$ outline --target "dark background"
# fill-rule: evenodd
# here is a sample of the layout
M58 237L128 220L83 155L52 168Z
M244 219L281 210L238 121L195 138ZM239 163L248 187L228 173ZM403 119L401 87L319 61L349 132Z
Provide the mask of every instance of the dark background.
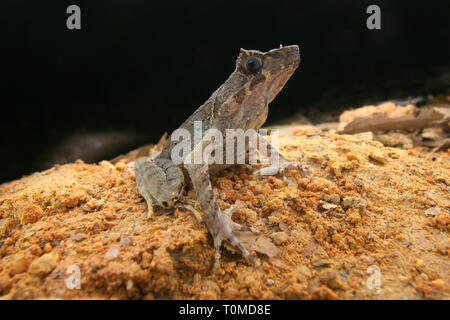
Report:
M282 45L299 44L302 60L300 67L271 106L268 123L278 121L301 112L314 120L322 114L344 107L358 106L364 103L375 103L390 99L449 92L450 77L449 22L449 1L232 1L115 1L10 0L0 2L2 39L0 141L2 148L0 167L0 183L77 158L92 162L110 158L149 142L155 142L164 132L173 130L200 105L232 73L239 48L266 50ZM366 7L374 3L381 7L382 30L371 31L366 28ZM81 6L81 30L67 30L66 25L66 9L71 3Z

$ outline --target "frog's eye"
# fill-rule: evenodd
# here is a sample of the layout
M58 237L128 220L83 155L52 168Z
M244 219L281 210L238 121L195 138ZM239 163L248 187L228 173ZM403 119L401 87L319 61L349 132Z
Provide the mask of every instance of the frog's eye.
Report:
M247 61L246 66L247 70L251 72L252 73L256 73L262 66L262 62L260 58L255 56L251 56Z

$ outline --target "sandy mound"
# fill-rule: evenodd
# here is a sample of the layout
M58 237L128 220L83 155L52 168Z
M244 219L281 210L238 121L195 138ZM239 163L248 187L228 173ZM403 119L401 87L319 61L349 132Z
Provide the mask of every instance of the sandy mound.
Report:
M262 266L257 270L239 255L223 249L220 274L213 274L214 251L211 239L205 226L197 221L191 212L180 207L171 212L160 210L155 218L149 221L142 219L147 206L138 193L130 159L123 159L114 165L107 161L92 165L81 162L61 166L0 186L0 294L5 298L68 298L271 299L323 298L366 299L390 298L410 299L425 298L446 299L450 297L450 278L449 241L450 217L449 210L450 162L448 153L431 153L418 148L407 150L385 147L380 142L360 139L352 136L320 133L309 130L296 130L280 139L281 151L288 158L308 165L318 179L312 181L291 169L285 182L281 177L253 177L252 172L259 166L238 166L216 174L211 178L223 209L239 199L249 206L234 213L233 220L261 229L281 251L275 258L258 253ZM193 191L187 187L186 197L195 200Z

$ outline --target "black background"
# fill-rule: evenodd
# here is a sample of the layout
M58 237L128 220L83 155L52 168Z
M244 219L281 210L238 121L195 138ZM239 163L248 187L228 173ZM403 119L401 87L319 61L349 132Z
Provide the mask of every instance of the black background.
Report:
M110 158L146 143L155 142L164 132L173 130L202 103L232 73L239 48L266 50L282 45L299 44L301 53L301 65L284 89L271 105L268 124L301 112L313 117L336 108L358 106L364 103L374 103L389 99L449 92L449 1L234 1L114 1L10 0L1 2L2 62L1 66L2 92L0 123L0 142L2 147L0 183L77 158L92 161ZM366 27L366 7L374 3L381 7L381 30L370 31ZM81 7L81 30L67 30L66 25L66 9L71 3Z

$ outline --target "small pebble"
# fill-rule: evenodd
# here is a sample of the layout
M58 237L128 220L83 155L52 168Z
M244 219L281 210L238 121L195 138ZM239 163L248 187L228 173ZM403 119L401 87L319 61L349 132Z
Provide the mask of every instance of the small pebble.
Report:
M324 147L319 145L317 145L312 147L311 146L310 151L314 152L316 152L314 151L319 152L324 150Z
M119 246L117 245L112 245L105 254L105 258L109 260L110 259L114 259L118 257L119 253Z
M111 232L109 235L109 239L114 242L118 240L120 237L120 233L115 232Z
M313 266L316 267L327 267L332 263L328 260L323 259L319 260L313 263Z
M367 206L367 201L361 198L348 196L350 197L344 197L343 202L344 209L345 208L350 208L361 209L365 209Z
M50 243L46 243L43 249L45 253L47 253L51 251L52 249L52 245Z
M447 291L449 290L449 286L447 282L446 282L442 279L436 279L431 282L431 287L436 290L443 291Z
M57 265L57 258L55 255L51 254L48 253L43 255L39 258L35 259L31 264L29 268L29 272L34 275L41 276L45 276L51 272Z
M414 264L415 267L417 271L424 273L425 265L424 261L421 259L417 259Z
M290 231L288 226L285 223L281 222L280 221L279 226L280 230L287 233L289 235L290 235Z
M339 204L341 199L339 195L337 194L326 194L323 196L323 200L325 200L327 202L335 204Z
M131 243L129 242L131 242L129 238L122 238L120 241L120 243L123 245L127 245Z
M300 266L297 270L299 273L309 278L310 277L312 276L312 273L310 269L304 265Z
M289 237L287 233L283 231L281 232L276 232L272 234L272 238L274 239L275 244L279 245L284 243L288 241Z
M448 240L441 240L436 243L436 248L439 253L443 255L448 255L450 246L450 241Z
M134 284L132 280L128 280L126 287L127 291L131 290L134 286Z
M336 278L337 276L337 274L335 270L329 269L323 269L319 274L319 280L322 282L326 282Z
M72 238L73 240L78 242L84 240L86 237L86 235L80 234L76 234L72 236Z
M430 217L434 217L439 215L443 213L443 210L441 208L437 207L433 207L428 209L425 211L425 216Z

